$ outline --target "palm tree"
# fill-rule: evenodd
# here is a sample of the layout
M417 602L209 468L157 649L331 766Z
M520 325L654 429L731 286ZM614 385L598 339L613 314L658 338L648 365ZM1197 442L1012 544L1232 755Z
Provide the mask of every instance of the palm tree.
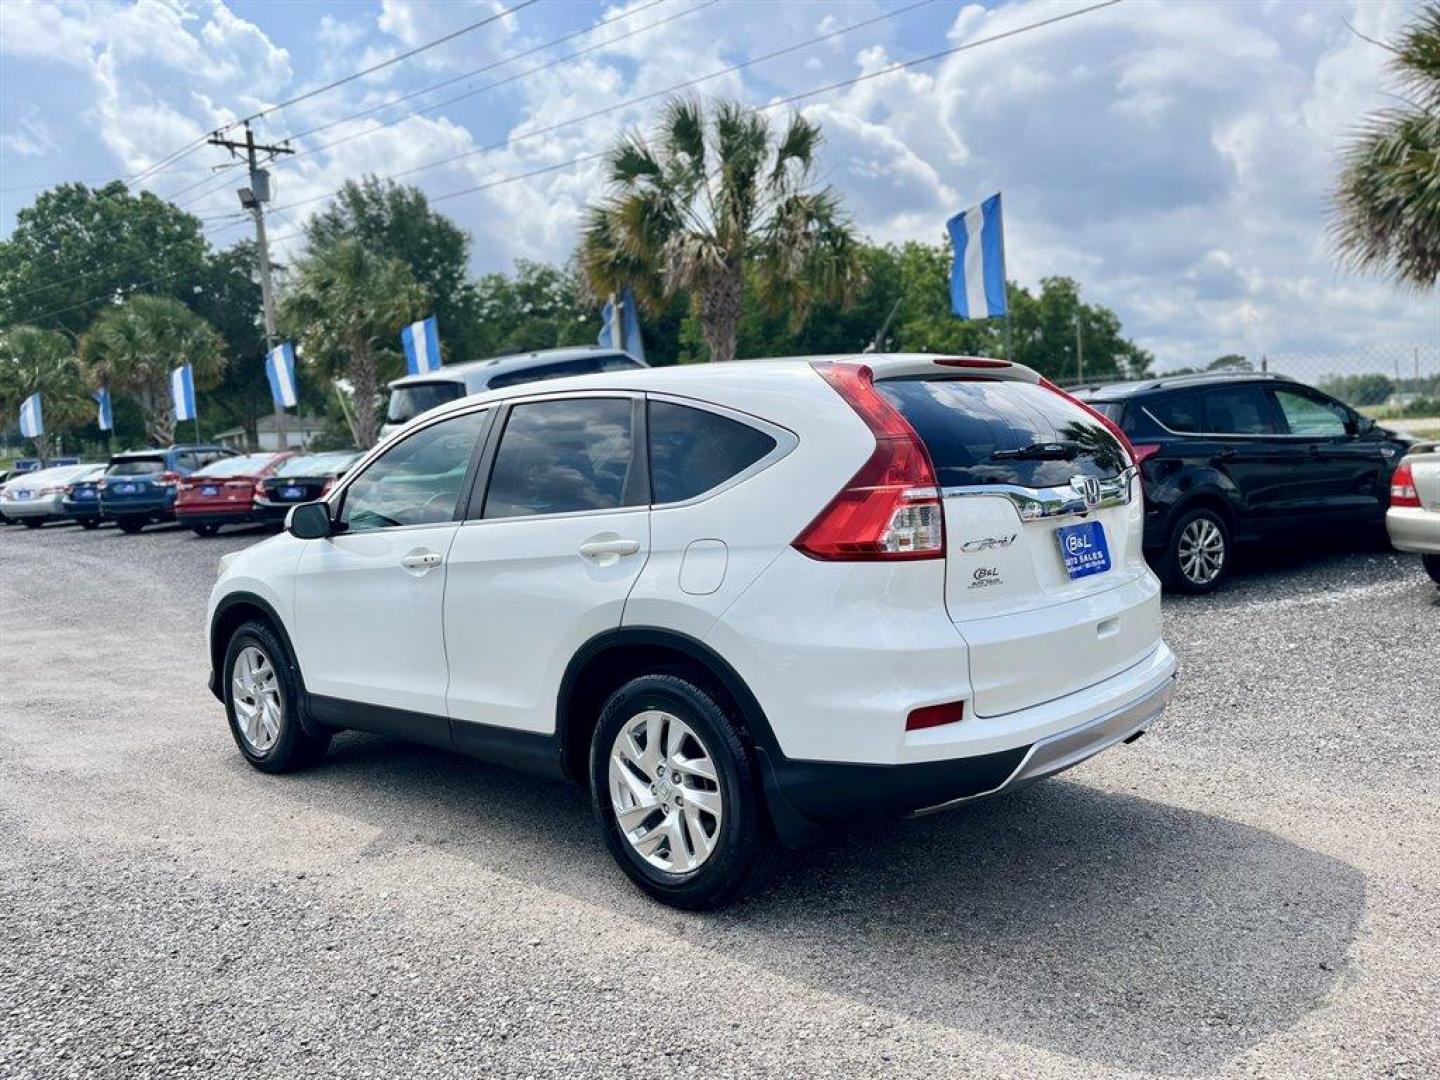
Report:
M675 99L666 104L659 128L651 142L638 134L623 136L607 157L612 195L588 209L579 258L590 289L601 297L631 287L643 307L654 312L677 293L688 293L713 361L733 360L747 268L753 272L761 301L770 311L789 310L792 329L799 330L816 301L850 301L862 280L858 237L831 188L811 189L821 133L816 125L795 113L780 132L762 112L734 103L717 104L707 119L703 105L691 99Z
M31 393L40 392L46 432L33 440L42 461L52 457L58 435L66 429L82 426L95 412L81 365L69 337L63 333L30 326L15 326L0 334L0 406L7 418Z
M1358 268L1386 273L1403 284L1420 289L1432 288L1440 276L1440 4L1432 3L1423 8L1392 48L1391 66L1400 79L1406 104L1370 115L1344 156L1344 166L1335 196L1332 234L1343 258Z
M281 303L281 321L299 342L307 364L313 363L348 382L354 403L348 417L356 446L369 447L378 437L382 364L393 368L398 362L397 342L401 328L423 315L429 296L404 262L377 254L351 239L343 239L312 254L298 265L296 275Z
M169 383L170 370L187 363L192 365L196 392L216 385L225 366L224 339L209 322L175 299L151 296L136 296L100 315L81 339L81 357L94 384L108 386L112 392L135 398L141 406L148 440L159 447L173 443L175 423Z

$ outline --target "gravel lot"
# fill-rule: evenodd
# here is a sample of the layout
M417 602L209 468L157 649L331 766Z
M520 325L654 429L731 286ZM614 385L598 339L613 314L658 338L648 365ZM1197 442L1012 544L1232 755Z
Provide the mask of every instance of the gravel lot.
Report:
M1213 599L1166 601L1167 634L1186 668L1177 702L1145 739L1011 797L916 821L876 823L788 857L774 884L748 904L717 915L687 916L649 904L609 864L580 791L374 737L341 736L322 769L281 779L252 772L237 755L206 680L202 613L218 555L256 541L261 533L202 540L172 528L133 536L50 527L0 530L0 1075L22 1077L166 1075L443 1076L1334 1076L1435 1077L1440 1070L1440 600L1414 558L1377 551L1316 554L1299 566L1260 563Z

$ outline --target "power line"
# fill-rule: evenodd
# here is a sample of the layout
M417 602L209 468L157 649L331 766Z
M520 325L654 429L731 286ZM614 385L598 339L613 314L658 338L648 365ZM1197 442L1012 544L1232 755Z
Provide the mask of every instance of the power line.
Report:
M561 121L543 128L530 130L497 142L477 147L389 175L381 179L395 180L486 152L511 146L519 142L544 135L660 97L667 96L709 80L791 53L877 23L894 18L934 2L934 0L916 0L912 3L870 18L736 63L700 76ZM333 191L285 205L284 210L332 197L337 191ZM1107 0L1112 3L1120 0Z
M507 77L469 90L407 113L362 131L354 132L331 141L297 151L295 157L307 156L380 131L415 117L426 114L489 90L511 84L529 76L618 43L681 18L697 13L716 4L720 0L706 0L692 7L606 40L555 58ZM365 112L379 111L389 106L381 105ZM366 113L360 113L347 119L363 117ZM603 23L589 29L593 30L607 24Z

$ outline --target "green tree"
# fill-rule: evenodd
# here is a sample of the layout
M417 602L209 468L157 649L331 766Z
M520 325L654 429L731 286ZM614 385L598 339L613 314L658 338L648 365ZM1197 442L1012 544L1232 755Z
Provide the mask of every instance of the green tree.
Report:
M817 300L851 298L861 283L860 241L832 188L812 189L820 129L797 113L778 131L764 114L734 103L716 104L708 117L699 101L677 98L667 104L653 140L634 133L621 139L607 157L613 194L589 209L580 247L580 263L591 292L600 297L631 286L642 308L653 316L677 295L687 294L711 361L734 360L749 270L753 287L768 311L788 311L793 331L802 327Z
M305 365L348 383L352 401L349 420L356 447L370 447L378 437L381 380L399 373L398 333L423 313L430 299L405 262L378 254L350 238L321 248L299 263L281 301L280 316L286 333L299 341Z
M1343 259L1360 269L1387 274L1403 284L1419 289L1433 288L1440 277L1440 3L1426 4L1392 47L1391 67L1397 76L1405 104L1371 114L1345 152L1341 174L1334 198L1332 236Z
M188 305L214 326L224 339L228 362L220 380L202 404L202 412L226 426L242 426L251 445L255 445L258 417L273 410L269 388L264 372L265 343L261 313L261 293L258 283L256 249L252 242L244 241L208 257L193 287Z
M599 328L599 317L574 268L523 260L516 261L514 274L489 273L475 283L475 307L477 322L475 357L481 357L595 342Z
M1385 374L1373 373L1357 375L1333 376L1320 382L1318 388L1357 407L1384 404L1396 390L1395 383Z
M147 437L153 445L166 446L174 441L174 418L168 376L174 367L191 363L197 393L218 383L226 363L224 338L207 321L176 300L164 297L136 296L100 316L81 340L81 357L95 385L107 385L113 394L125 394L139 401Z
M348 180L327 206L307 223L305 230L311 254L318 254L344 240L355 240L374 253L404 262L429 296L440 330L443 351L452 362L484 356L483 336L484 320L478 311L476 289L467 279L470 236L444 215L432 209L424 193L417 188L367 176L358 182Z
M96 190L79 183L60 185L41 194L31 206L17 212L15 230L0 246L0 326L24 323L80 335L100 312L135 292L186 299L204 265L208 248L197 219L149 193L133 195L118 180Z
M1248 372L1254 370L1252 363L1245 356L1238 354L1225 354L1210 362L1206 367L1206 371L1229 371Z
M83 426L94 414L94 404L81 367L70 339L65 334L30 326L15 326L0 334L0 406L8 420L21 403L33 393L40 392L45 432L32 440L42 461L52 457L61 435L66 431Z

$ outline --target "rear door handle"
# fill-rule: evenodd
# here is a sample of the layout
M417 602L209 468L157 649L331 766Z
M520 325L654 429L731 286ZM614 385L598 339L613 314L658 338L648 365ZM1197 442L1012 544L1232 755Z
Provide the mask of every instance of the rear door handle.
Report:
M440 565L444 559L440 553L432 551L415 551L404 555L400 561L402 566L408 570L425 571Z
M626 556L638 553L640 549L640 543L635 540L619 538L617 539L595 540L583 542L577 550L582 557L598 559L607 556Z

